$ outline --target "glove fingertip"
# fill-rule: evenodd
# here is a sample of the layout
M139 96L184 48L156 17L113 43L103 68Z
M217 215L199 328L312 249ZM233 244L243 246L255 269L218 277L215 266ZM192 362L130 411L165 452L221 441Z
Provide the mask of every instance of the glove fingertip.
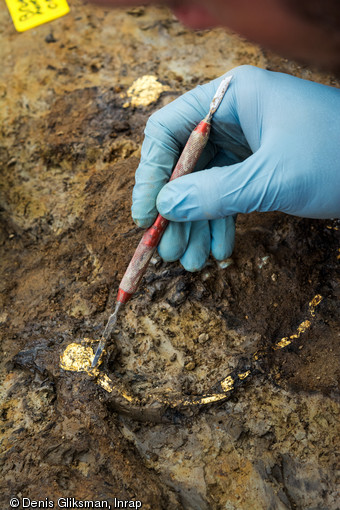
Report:
M233 251L233 247L229 246L226 250L226 247L216 247L216 246L212 248L212 254L214 258L218 261L222 261L228 258L232 255Z
M207 260L201 261L198 264L197 262L195 263L192 261L188 261L182 257L180 260L181 263L184 269L189 272L196 272L200 271L206 266Z
M141 228L147 228L151 226L155 219L154 217L148 217L140 218L132 217L133 220L136 225Z
M162 259L168 262L172 262L181 258L186 250L190 234L191 227L190 223L176 223L170 222L167 228L162 237L158 247L158 252Z
M211 251L213 256L216 260L220 261L224 260L232 255L234 248L234 237L233 233L226 232L224 239L217 240L213 238L211 244Z
M218 219L210 221L211 229L211 251L214 258L219 261L222 261L231 256L232 252L233 253L235 241L235 221L236 217L230 216Z

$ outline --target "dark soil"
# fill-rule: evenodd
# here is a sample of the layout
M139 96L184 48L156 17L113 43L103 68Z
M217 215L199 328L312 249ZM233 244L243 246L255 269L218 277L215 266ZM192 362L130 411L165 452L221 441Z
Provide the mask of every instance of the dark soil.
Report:
M148 108L124 108L128 66L115 64L113 75L122 74L121 82L100 86L87 76L89 66L109 72L109 54L98 40L82 55L78 45L102 23L106 14L86 8L86 22L74 49L70 40L58 49L58 59L47 65L50 52L44 58L46 88L40 102L28 92L30 106L15 105L9 94L1 98L6 109L1 125L0 158L2 166L0 244L1 297L0 318L1 344L1 510L8 507L10 496L56 501L61 497L75 497L80 500L107 500L114 506L114 498L143 501L143 509L209 508L244 509L336 509L335 445L338 438L339 358L339 222L301 219L279 213L239 215L233 264L221 270L213 259L199 274L186 273L178 263L167 264L159 260L150 265L140 290L122 313L114 342L108 348L105 370L150 405L155 397L204 394L233 370L248 367L256 351L264 353L251 376L224 404L202 408L187 421L170 424L141 423L116 412L112 397L85 374L66 372L59 367L59 359L68 343L97 338L114 306L118 285L142 233L130 218L131 195L145 123L152 111L192 86L186 75L167 75L171 90ZM143 37L167 34L210 41L212 32L193 35L177 26L166 11L140 9L127 14ZM216 30L216 41L225 38L252 64L264 58L254 46L252 56L243 49L246 43ZM150 50L145 42L145 59L131 67L132 78L150 72ZM272 349L280 339L296 334L299 325L309 319L309 328L284 349ZM66 18L53 33L59 42L63 31L78 26L76 18ZM132 46L127 49L127 63L132 57L134 40L130 25L123 26ZM25 99L25 88L17 76L15 97ZM309 304L316 294L323 297L313 316ZM22 51L23 81L29 73L28 56ZM16 34L6 31L12 49L16 47ZM27 45L40 46L31 32ZM74 87L78 72L82 81ZM46 27L38 35L44 40ZM196 81L205 74L197 72ZM37 88L43 78L38 74Z

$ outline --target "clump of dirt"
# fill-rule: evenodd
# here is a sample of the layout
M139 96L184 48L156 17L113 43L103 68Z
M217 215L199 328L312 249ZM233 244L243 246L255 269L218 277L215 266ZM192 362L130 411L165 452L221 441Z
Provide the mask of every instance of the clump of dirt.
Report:
M147 411L136 404L133 414L117 405L118 392L107 393L88 374L65 372L59 367L60 356L71 342L97 338L114 306L118 285L142 233L130 218L131 194L146 121L151 113L196 84L214 78L237 64L250 63L334 84L334 80L286 62L222 30L194 33L182 28L164 8L144 8L110 12L76 3L75 12L53 23L53 42L44 43L51 30L47 25L19 36L11 29L5 12L1 12L0 23L8 44L1 49L4 65L0 81L1 121L0 158L3 168L0 243L1 412L1 503L7 508L11 496L56 502L59 497L115 502L115 498L143 502L143 509L287 509L337 508L336 460L335 447L339 433L339 307L338 252L339 222L299 219L278 213L239 215L235 250L230 265L223 270L213 260L198 274L187 274L178 263L166 264L155 257L139 291L122 312L102 369L119 388L124 387L145 404ZM187 398L213 391L230 374L244 373L250 372L221 405L197 407L192 414L163 413L167 420L156 419L155 400ZM148 107L126 108L126 92L136 78L153 73L169 90ZM219 46L220 58L211 64L211 51ZM9 77L16 86L7 93ZM275 349L283 338L288 346ZM317 307L309 304L319 295ZM19 64L13 67L11 53Z

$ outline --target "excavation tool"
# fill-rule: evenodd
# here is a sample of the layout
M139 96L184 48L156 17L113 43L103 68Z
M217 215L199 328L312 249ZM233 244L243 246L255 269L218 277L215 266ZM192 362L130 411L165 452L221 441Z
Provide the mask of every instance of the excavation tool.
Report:
M158 215L153 225L146 230L132 258L120 284L117 296L116 305L114 312L109 318L100 341L91 366L93 368L97 365L105 346L116 323L119 311L122 306L128 302L137 289L158 244L169 222L169 221L159 214ZM190 173L194 170L195 166L207 143L211 128L211 121L213 116L221 102L232 78L232 75L222 80L210 105L209 111L205 118L200 122L192 132L173 171L170 181Z

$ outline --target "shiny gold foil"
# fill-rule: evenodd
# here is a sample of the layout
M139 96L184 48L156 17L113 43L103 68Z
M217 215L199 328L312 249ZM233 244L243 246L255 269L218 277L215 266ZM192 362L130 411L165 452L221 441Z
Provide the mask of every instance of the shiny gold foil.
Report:
M283 338L273 346L273 350L277 350L285 347L290 344L294 340L300 338L301 334L306 332L306 330L310 328L311 324L310 320L305 320L297 327L297 332L288 337ZM315 308L319 305L322 300L322 296L318 294L309 302L309 311L312 317L315 317Z
M123 105L125 107L131 106L132 107L147 106L152 103L157 101L159 97L164 91L168 91L170 87L162 85L158 80L156 76L150 75L146 75L137 79L130 87L127 92L127 95L130 100Z
M94 353L91 347L75 343L71 343L65 350L60 359L60 366L65 370L80 372L85 372L96 378L96 383L109 393L115 392L128 403L140 406L144 405L144 401L128 394L122 386L115 385L111 379L104 373L99 372L97 368L91 370L91 365L94 358ZM189 407L199 405L208 405L222 400L226 398L226 394L234 389L235 380L230 376L228 376L220 382L222 393L215 393L195 397L191 400L184 398L171 398L171 395L164 399L156 399L152 402L163 405L167 405L171 407ZM298 327L296 332L288 337L283 338L272 347L275 350L281 349L287 346L295 339L299 338L311 325L311 320L304 320ZM313 318L315 315L315 309L322 300L322 295L317 295L309 302L309 312ZM238 374L238 379L243 380L251 375L251 370L246 371ZM253 356L255 360L265 355L265 351L257 351ZM87 344L94 343L88 339L84 339ZM152 398L152 394L147 396Z
M60 361L60 365L62 369L69 371L84 372L88 372L91 367L91 364L94 357L94 353L91 347L86 347L80 344L74 343L70 343L67 347L61 356Z
M298 335L305 332L311 325L311 322L308 320L307 320L303 322L298 326Z
M278 343L274 345L273 349L276 350L283 348L290 344L291 342L290 338L286 337L284 338L282 338Z
M221 394L214 394L205 396L198 400L200 401L196 402L200 405L204 405L216 402L221 400L225 398L225 394L223 393Z
M309 304L309 305L310 312L313 318L315 315L315 310L316 306L318 306L322 300L323 299L321 295L316 295L311 301Z
M105 374L100 374L97 379L97 383L105 390L110 393L112 392L114 387L113 384L112 380Z
M231 376L227 376L225 379L220 382L222 388L224 392L226 392L231 391L234 387L234 380Z
M238 374L239 379L242 380L243 380L249 376L251 372L249 369L248 371L247 371L243 373Z

